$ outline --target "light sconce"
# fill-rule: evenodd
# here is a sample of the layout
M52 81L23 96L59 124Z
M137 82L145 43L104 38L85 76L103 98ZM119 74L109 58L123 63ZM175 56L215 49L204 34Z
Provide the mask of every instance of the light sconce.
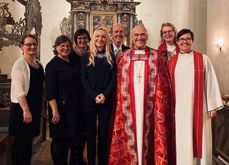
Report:
M222 50L222 46L224 42L224 41L223 37L220 37L216 39L215 44L217 48L221 51Z

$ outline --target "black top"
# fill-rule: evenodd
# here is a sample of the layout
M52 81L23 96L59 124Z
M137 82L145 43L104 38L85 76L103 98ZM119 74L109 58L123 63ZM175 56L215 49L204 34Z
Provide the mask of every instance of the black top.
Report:
M70 59L71 63L80 68L81 64L81 57L83 57L79 55L73 50L72 50L69 56L69 61Z
M80 73L79 68L74 65L71 61L67 62L56 56L46 65L46 82L47 98L49 101L53 99L57 99L57 104L60 116L60 120L57 124L53 124L50 122L50 137L76 137L81 133L82 129L81 123L82 113L79 107L80 87ZM53 113L49 113L50 121ZM51 112L51 107L49 107L49 112Z
M79 71L79 75L81 75L81 70L80 72L81 66L81 60L82 54L81 56L77 54L74 50L72 50L69 56L69 59L74 66L77 67L78 71ZM81 76L79 76L80 80L79 81L80 86L79 89L81 94L79 95L82 96L84 95L83 87L81 81Z
M84 114L85 116L85 112L83 104L84 100L82 99L85 97L83 97L85 93L81 82L81 76L78 77L80 77L79 84L79 91L78 91L80 98L79 96L79 101L80 103L79 108L82 113L81 117L82 116L81 120L82 118L82 121L81 126L82 124L83 129L85 129L83 126L85 126L85 123L84 125L85 121L83 119L85 119ZM75 65L80 71L81 67L81 61L82 55L78 55L76 51L72 50L69 56L69 59L73 65ZM81 74L81 73L82 72L78 73Z
M90 97L91 99L95 99L97 95L102 93L105 97L110 96L113 94L115 88L116 82L116 69L115 58L113 54L112 53L112 57L113 63L112 61L112 66L108 63L106 57L104 57L104 53L100 51L100 55L95 57L95 66L92 65L88 66L89 60L89 53L82 56L81 65L81 78L82 84L84 88L86 96Z
M30 71L30 84L28 93L26 97L29 108L32 115L32 122L26 125L23 121L23 111L19 103L11 103L10 109L9 130L9 135L15 136L30 137L34 137L39 135L40 131L40 122L42 106L43 88L44 75L44 71L41 64L39 68L34 68L30 66L29 65Z

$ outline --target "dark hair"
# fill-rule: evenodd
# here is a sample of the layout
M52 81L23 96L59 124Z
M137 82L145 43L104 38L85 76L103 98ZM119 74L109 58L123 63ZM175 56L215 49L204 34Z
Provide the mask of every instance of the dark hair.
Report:
M70 39L65 35L61 35L57 37L53 46L54 49L53 50L54 54L57 55L59 53L57 52L55 47L58 46L63 43L68 42L69 42L72 47L72 43Z
M181 36L185 34L190 34L191 36L192 42L194 39L194 33L189 29L184 29L180 30L177 34L177 38L176 36L177 40L178 41Z
M89 42L91 40L89 32L85 29L81 28L77 30L74 34L74 41L77 45L77 40L78 36L85 34L87 35Z
M38 41L38 38L34 35L30 34L26 34L24 35L23 35L19 43L20 43L20 46L23 45L26 38L32 38L37 41Z

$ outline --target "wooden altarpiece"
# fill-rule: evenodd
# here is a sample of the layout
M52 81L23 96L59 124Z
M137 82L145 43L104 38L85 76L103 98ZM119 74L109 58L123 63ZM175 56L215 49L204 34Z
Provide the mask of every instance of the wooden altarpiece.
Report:
M71 37L73 37L74 32L79 28L83 28L87 29L91 35L95 29L100 26L105 27L110 33L111 29L111 28L114 23L121 23L124 25L125 29L126 36L124 41L126 45L129 45L129 37L130 31L133 27L137 21L136 16L136 6L140 4L140 2L133 2L133 0L67 0L71 5L71 14L70 18L71 22Z

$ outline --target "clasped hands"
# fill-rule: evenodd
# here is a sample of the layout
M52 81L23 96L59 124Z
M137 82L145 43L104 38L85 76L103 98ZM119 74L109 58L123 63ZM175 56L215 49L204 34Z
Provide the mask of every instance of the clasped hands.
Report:
M95 100L97 104L103 104L105 101L105 96L102 94L100 94L96 96Z

